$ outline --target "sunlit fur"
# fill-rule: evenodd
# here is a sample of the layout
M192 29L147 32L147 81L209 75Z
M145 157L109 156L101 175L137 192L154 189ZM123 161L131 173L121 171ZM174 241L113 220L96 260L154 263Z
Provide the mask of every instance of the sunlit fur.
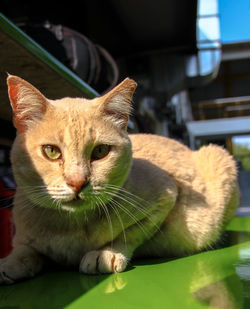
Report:
M14 215L16 230L13 253L0 264L0 283L12 283L19 279L33 275L41 270L43 263L42 254L61 264L78 266L83 273L98 273L119 272L124 270L132 256L179 256L196 252L212 246L220 235L223 228L233 215L238 202L237 175L235 163L230 155L223 149L214 145L206 146L197 151L192 151L177 141L158 136L141 134L128 136L126 131L131 105L132 96L137 84L129 78L125 80L105 96L91 100L76 98L65 98L58 100L48 100L35 88L18 77L8 76L8 82L10 99L14 115L14 123L18 132L12 151L11 158L16 181L18 186L15 198ZM55 145L61 150L62 158L58 160L49 160L42 151L42 145ZM92 160L91 155L94 148L101 144L110 145L112 150L101 160ZM87 179L87 185L77 194L69 184L82 179ZM10 270L13 263L17 264L21 257L25 257L28 262Z

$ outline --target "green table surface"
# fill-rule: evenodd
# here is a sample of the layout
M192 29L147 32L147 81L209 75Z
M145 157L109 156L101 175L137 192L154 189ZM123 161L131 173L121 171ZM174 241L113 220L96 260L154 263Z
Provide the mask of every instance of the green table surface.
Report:
M81 274L72 271L50 270L41 274L35 278L9 286L0 286L0 308L12 309L16 308L25 309L41 309L65 308L69 309L84 308L195 308L250 308L250 217L235 217L228 226L225 234L218 248L190 256L176 259L150 259L133 261L128 270L120 274L94 276Z

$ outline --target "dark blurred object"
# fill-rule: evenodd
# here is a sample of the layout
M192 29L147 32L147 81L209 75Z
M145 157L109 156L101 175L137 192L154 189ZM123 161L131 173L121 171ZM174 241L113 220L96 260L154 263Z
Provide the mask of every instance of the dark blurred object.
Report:
M47 21L46 22L37 24L38 23L25 23L20 25L20 28L55 57L61 62L69 68L88 84L100 93L106 92L113 88L117 83L119 74L117 64L107 50L100 46L92 42L84 35L72 29L59 24L60 25L55 25Z
M215 70L209 71L209 76L200 74L200 56L197 41L199 34L197 30L197 0L158 0L152 1L134 0L84 0L80 3L73 0L60 6L55 2L30 2L26 0L21 2L16 0L10 4L7 0L2 1L2 12L17 25L44 24L48 20L54 24L61 24L87 37L89 41L99 44L111 53L119 68L119 81L128 76L137 81L138 85L133 102L134 112L130 122L130 131L134 133L139 132L155 133L175 137L182 138L185 130L184 124L175 124L175 118L170 113L169 103L174 95L182 91L199 86L213 78ZM29 30L22 28L53 55L53 51L45 47L49 40L36 38ZM70 60L66 58L64 52L60 51L56 57L65 64L70 66ZM60 38L57 42L61 43L62 29L58 25L53 35ZM85 76L89 71L89 62L81 67ZM100 80L110 79L110 72L104 72ZM87 44L84 48L79 48L79 54L86 56ZM100 93L104 91L94 84L89 84ZM194 63L196 70L190 70ZM46 31L52 31L50 25ZM73 69L79 76L81 74ZM89 83L88 79L84 79Z
M238 97L222 98L204 101L201 101L197 104L193 106L193 114L196 120L202 120L213 119L226 118L246 116L250 116L250 96L241 96L243 97Z
M11 210L6 208L4 209L0 209L0 258L3 258L9 254L12 248L12 240L14 232L14 226L12 222L12 217Z
M5 175L0 178L0 209L3 208L10 208L12 207L13 199L15 192L15 187L16 187L13 179L11 175Z
M62 24L83 33L93 41L97 42L103 46L108 50L117 58L125 55L172 48L192 53L196 51L196 30L197 0L156 0L152 1L136 0L84 0L80 2L72 0L61 5L56 2L44 0L45 1L30 1L26 0L22 1L14 0L10 2L7 0L1 0L2 13L12 20L16 21L25 19L32 22L42 22L49 20L57 24Z
M14 186L12 179L6 176L1 179L0 180L0 258L3 258L9 254L12 248L12 240L14 233L14 225L12 219L12 213L10 207L11 207L14 194L15 193Z
M14 225L12 221L12 214L11 210L13 203L13 199L15 192L16 186L14 180L13 175L10 168L10 163L9 159L10 147L6 145L0 145L0 258L4 257L10 253L12 246L12 240L14 232Z

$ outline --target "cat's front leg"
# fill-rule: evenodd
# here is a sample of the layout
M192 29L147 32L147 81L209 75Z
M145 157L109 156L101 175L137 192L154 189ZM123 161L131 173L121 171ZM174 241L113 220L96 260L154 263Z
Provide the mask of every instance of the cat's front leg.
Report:
M111 273L121 272L125 270L135 250L145 242L151 238L156 232L161 232L160 227L175 202L175 195L173 198L165 199L165 203L156 203L147 217L130 226L118 235L112 242L109 247L106 247L100 250L91 251L85 254L80 263L80 272L88 274Z
M159 229L159 225L165 217L165 212L157 209L150 214L150 216L131 226L121 233L112 243L111 247L106 247L100 250L91 251L85 254L80 263L80 272L87 274L112 273L116 273L121 272L125 270L132 256L134 251L148 239L150 239ZM126 233L126 241L125 239L125 235Z
M19 245L13 249L12 253L7 257L3 259L0 259L0 284L10 284L14 283L19 280L35 276L39 272L40 272L43 266L43 259L35 250L28 246L24 245Z
M81 261L80 266L80 272L87 274L113 273L116 273L124 271L126 269L128 262L129 259L122 253L117 252L111 248L107 248L102 250L97 250L91 251L85 254Z

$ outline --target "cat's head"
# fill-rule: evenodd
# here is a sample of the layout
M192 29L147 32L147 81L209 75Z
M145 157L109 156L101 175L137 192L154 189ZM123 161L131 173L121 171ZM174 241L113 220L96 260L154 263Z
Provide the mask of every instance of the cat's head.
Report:
M127 78L112 90L103 96L90 100L79 98L65 98L58 100L49 100L33 86L19 77L10 75L7 80L10 100L13 112L13 122L17 130L17 136L13 146L11 156L13 169L18 188L18 192L39 206L60 208L73 211L77 209L87 209L96 204L100 205L109 199L117 186L122 186L128 175L131 163L131 147L127 132L127 125L131 108L131 101L136 85L134 81Z

